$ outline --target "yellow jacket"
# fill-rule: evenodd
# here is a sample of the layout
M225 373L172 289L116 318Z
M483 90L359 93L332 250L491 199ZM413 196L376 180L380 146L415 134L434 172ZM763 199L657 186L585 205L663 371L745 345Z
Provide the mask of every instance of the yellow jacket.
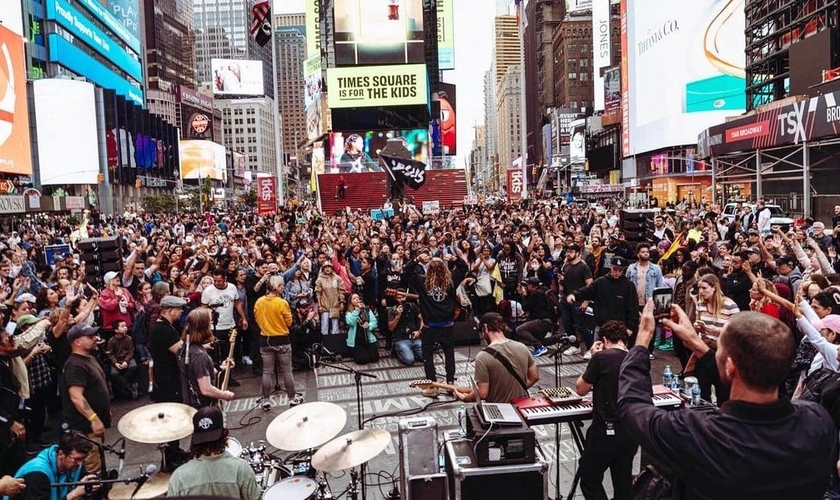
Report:
M261 331L261 335L268 336L285 336L289 335L289 330L292 323L292 315L289 303L284 299L280 297L267 295L262 297L257 300L254 306L254 315L257 323Z

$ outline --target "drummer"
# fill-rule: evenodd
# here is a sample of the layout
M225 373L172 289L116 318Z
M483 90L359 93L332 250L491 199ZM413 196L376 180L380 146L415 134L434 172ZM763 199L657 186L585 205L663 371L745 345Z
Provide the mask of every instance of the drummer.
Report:
M190 450L191 460L174 471L169 481L167 497L192 496L205 496L256 500L260 498L261 492L257 484L255 475L248 463L226 451L228 433L221 410L215 406L206 406L199 409L193 417L193 433Z
M82 478L84 460L91 451L92 445L74 432L61 434L58 445L53 445L41 451L18 470L16 477L25 482L25 488L16 496L10 494L10 498L17 500L39 500L53 498L58 498L71 500L85 498L85 486L79 486L72 488L68 486L51 488L51 483L64 483L77 482L81 480L93 480L98 477L94 474L89 474Z

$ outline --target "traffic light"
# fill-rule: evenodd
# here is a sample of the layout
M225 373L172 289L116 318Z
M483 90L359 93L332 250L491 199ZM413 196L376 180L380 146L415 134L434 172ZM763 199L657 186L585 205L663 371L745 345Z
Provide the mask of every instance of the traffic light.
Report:
M105 179L105 178L103 173L99 173L97 176L97 183L99 184L103 184Z

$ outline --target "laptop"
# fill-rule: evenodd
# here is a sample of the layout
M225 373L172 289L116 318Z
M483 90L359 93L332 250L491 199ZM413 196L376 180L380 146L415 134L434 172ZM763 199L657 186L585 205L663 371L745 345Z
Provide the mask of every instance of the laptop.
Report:
M483 402L480 397L478 387L474 377L470 376L470 378L476 401L476 413L484 426L521 426L523 422L516 408L511 403L495 403Z

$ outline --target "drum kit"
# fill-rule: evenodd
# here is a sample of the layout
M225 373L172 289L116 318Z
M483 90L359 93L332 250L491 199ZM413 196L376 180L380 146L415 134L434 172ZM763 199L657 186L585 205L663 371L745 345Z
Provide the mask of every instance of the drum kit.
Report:
M347 420L346 412L338 405L326 402L312 402L299 405L284 412L271 421L266 431L266 441L280 451L294 452L285 462L267 452L266 442L262 440L245 446L233 437L228 437L227 452L246 461L251 467L262 490L264 500L325 500L335 498L330 490L326 480L326 473L349 469L351 481L345 494L352 500L358 499L360 477L355 468L363 465L383 451L391 441L390 433L380 429L366 429L355 431L336 437L343 430ZM166 443L190 436L193 432L192 417L196 410L186 405L174 403L158 403L137 408L124 416L118 423L118 431L128 439L142 443L158 444L164 462L165 458L163 451ZM148 499L164 495L168 487L169 474L160 473L149 477L138 489L134 484L117 485L111 489L110 499Z

